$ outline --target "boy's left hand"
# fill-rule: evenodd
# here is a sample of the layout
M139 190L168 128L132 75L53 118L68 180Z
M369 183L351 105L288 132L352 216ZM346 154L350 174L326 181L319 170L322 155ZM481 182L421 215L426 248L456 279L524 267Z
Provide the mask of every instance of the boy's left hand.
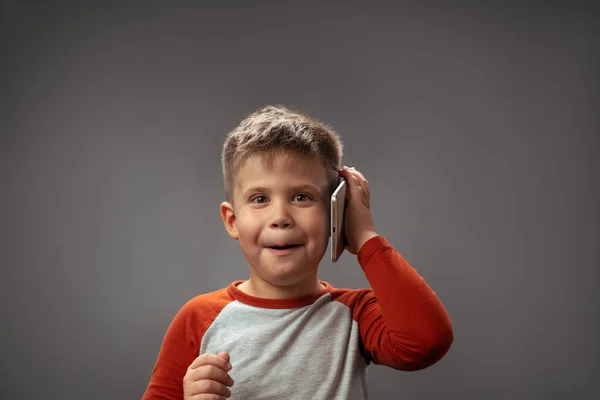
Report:
M362 173L351 167L343 167L338 173L345 178L348 186L347 201L347 207L345 215L345 228L346 248L351 254L356 255L364 243L370 239L378 235L375 230L374 224L370 208L370 191L368 182Z

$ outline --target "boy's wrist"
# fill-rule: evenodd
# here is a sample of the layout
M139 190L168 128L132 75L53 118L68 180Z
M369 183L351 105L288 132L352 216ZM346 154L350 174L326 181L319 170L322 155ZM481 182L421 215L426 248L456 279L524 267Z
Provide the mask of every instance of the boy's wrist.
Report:
M366 242L375 237L379 236L379 234L373 230L370 230L363 233L358 241L358 251L360 251L360 250Z

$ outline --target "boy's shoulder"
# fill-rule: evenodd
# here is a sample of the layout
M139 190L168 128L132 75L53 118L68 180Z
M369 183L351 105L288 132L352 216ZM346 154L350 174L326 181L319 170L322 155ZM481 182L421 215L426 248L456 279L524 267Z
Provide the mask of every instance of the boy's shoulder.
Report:
M336 301L343 304L353 310L365 304L376 300L372 288L332 288L331 292L332 300Z
M231 285L211 292L209 292L200 294L188 300L181 308L179 312L179 316L189 320L190 318L194 319L197 318L204 319L208 317L217 315L230 303L236 299L231 294L229 289Z

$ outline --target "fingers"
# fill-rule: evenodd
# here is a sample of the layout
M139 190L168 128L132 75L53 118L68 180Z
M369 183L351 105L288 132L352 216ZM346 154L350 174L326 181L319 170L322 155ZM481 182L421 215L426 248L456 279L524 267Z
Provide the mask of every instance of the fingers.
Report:
M184 398L187 400L216 399L227 398L231 396L230 386L233 386L234 382L228 372L232 367L229 361L230 356L227 352L223 352L218 355L205 353L197 357L189 367L183 380L184 392Z
M368 181L361 172L352 167L344 167L338 172L348 181L350 188L350 192L356 192L359 197L362 197L368 207L369 204L370 196L370 187Z
M228 387L218 382L210 380L203 380L194 382L190 388L189 395L192 396L203 395L198 397L200 399L211 398L209 397L203 397L210 395L223 397L227 398L231 396L231 392Z
M368 181L362 173L357 170L353 167L343 167L340 172L346 179L350 181L351 185L353 183L361 189L368 189Z
M219 353L218 357L220 357L224 359L225 361L229 362L230 360L230 356L228 352L223 352Z
M228 398L225 396L223 396L215 394L200 394L189 397L189 400L225 400Z
M227 372L219 367L212 365L203 365L190 371L189 374L191 381L210 380L228 386L233 386L234 382L233 380Z
M189 396L189 400L225 400L228 398L225 396L223 396L215 394L208 394L204 393L202 394L194 395L190 397Z
M230 356L227 352L223 352L218 355L205 353L200 355L193 361L188 370L191 370L197 368L202 365L207 365L205 364L213 365L222 369L227 370L231 369L229 361Z

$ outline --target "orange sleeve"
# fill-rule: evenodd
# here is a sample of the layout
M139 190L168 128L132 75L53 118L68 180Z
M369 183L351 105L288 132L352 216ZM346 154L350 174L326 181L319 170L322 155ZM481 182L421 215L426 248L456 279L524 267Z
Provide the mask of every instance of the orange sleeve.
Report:
M379 236L371 239L363 245L358 254L358 259L373 290L358 291L354 300L353 315L359 326L364 353L368 361L402 370L417 370L427 368L441 359L448 351L453 341L453 330L450 318L441 302L425 281L383 237Z
M199 355L200 346L203 335L219 313L231 299L230 299L224 289L219 291L198 296L185 304L177 314L168 328L163 340L156 363L153 369L150 381L142 398L144 400L167 400L183 399L183 379L189 366Z

